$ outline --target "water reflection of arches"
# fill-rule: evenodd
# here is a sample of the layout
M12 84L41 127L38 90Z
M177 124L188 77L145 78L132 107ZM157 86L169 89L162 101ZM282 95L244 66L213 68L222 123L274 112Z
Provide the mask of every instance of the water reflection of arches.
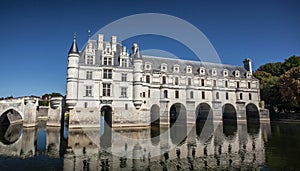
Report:
M185 139L187 135L186 116L186 109L184 105L180 103L174 103L170 108L169 118L170 120L170 134L171 140L173 144L181 144Z
M10 124L20 122L24 121L23 120L23 119L21 115L17 110L13 109L9 109L7 110L1 114L0 119L0 124Z
M248 105L247 103L246 110L247 126L248 133L251 134L257 134L259 133L260 125L260 120L258 107L254 104L253 103L249 103Z
M205 143L212 139L211 138L213 131L213 112L209 104L205 103L201 103L197 106L196 110L195 115L196 113L196 133L202 143Z
M237 115L235 107L231 104L227 103L228 104L223 105L222 109L223 113L222 119L223 121L223 132L226 137L230 139L233 139L235 136L237 132Z
M6 145L10 145L14 143L21 137L22 131L22 124L14 124L12 125L0 125L0 139L1 143L2 143Z
M100 140L100 146L104 148L109 148L111 146L112 134L111 128L112 126L112 108L109 106L103 106L101 109L101 118L100 125L101 123L100 132L101 135Z

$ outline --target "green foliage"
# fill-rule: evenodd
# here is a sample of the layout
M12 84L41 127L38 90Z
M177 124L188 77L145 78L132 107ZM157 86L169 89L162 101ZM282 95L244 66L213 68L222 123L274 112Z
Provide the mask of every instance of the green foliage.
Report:
M48 106L49 105L49 101L45 100L40 100L39 102L39 106Z
M290 58L286 59L284 63L279 62L273 63L268 63L260 66L256 72L254 72L254 76L259 79L260 83L260 89L261 99L264 100L267 106L272 109L277 108L281 111L280 109L282 108L286 110L300 111L300 69L300 56L291 56Z
M291 56L290 58L286 59L284 63L282 65L282 69L283 73L284 73L291 69L291 68L300 66L300 56Z
M300 64L298 67L294 67L289 70L284 74L280 76L279 86L280 88L280 92L282 96L282 100L285 104L286 108L287 108L294 111L300 111Z
M59 93L53 92L50 94L45 94L41 97L44 99L46 99L52 97L64 97Z
M271 75L276 76L280 76L282 73L282 68L281 70L282 64L281 62L277 62L275 63L268 63L263 65L258 68L258 71L264 71L271 74Z

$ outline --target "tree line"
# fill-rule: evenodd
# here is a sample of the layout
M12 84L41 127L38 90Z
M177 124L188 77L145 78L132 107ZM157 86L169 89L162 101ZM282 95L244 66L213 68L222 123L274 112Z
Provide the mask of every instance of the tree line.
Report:
M261 66L254 72L254 76L259 79L260 83L260 92L261 100L265 101L266 107L272 112L300 112L300 56L291 56L283 62L268 63Z

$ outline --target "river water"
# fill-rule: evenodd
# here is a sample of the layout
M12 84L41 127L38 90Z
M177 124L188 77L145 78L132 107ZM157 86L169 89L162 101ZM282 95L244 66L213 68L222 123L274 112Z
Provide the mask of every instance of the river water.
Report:
M213 170L217 169L228 170L300 170L300 138L299 134L300 130L300 124L294 123L282 123L278 122L266 123L245 123L212 125L210 132L203 136L202 131L205 127L202 122L193 127L191 126L173 125L172 129L153 125L151 128L143 128L109 129L105 126L101 126L107 130L89 129L76 129L68 130L65 124L64 128L51 127L47 127L45 122L41 121L36 128L24 128L20 125L1 126L0 133L0 170L64 170L68 171L79 170L198 170Z

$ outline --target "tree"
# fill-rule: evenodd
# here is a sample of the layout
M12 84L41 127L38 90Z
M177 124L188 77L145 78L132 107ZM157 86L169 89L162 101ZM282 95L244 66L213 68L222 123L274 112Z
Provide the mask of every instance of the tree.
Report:
M274 76L267 72L263 71L256 71L254 74L255 77L259 79L260 83L260 92L261 100L264 100L267 106L272 109L275 107L277 108L280 107L281 102L281 98L279 90L279 78L278 76Z
M279 85L279 89L282 97L282 99L285 104L285 108L299 112L300 110L300 63L298 67L294 67L289 70L284 74L280 77Z
M282 65L282 73L284 73L291 69L291 68L300 66L300 56L292 56L287 59L285 61Z
M282 73L282 64L281 62L277 62L275 63L268 63L263 65L258 68L258 71L264 71L271 74L273 76L277 76L279 77Z

